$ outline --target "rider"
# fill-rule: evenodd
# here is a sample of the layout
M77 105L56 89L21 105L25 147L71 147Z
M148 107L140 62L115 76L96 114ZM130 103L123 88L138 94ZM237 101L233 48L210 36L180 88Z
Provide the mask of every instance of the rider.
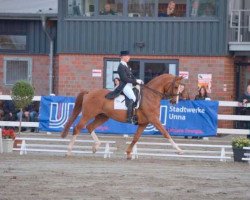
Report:
M114 97L118 96L121 92L123 92L129 100L128 102L127 109L127 122L131 123L135 123L133 121L133 114L134 102L136 101L136 97L132 89L132 86L135 85L139 84L143 84L143 81L135 78L132 73L130 68L128 67L127 63L129 62L130 58L129 51L121 51L120 54L121 60L118 67L118 72L120 79L120 84L115 90L115 91L110 94L107 95L107 98L111 97L111 95L114 95Z

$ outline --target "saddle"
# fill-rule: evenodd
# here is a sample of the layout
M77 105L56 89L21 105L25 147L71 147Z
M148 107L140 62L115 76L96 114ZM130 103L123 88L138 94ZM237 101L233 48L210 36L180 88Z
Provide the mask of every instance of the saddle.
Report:
M121 103L125 101L126 108L128 106L128 102L129 100L124 94L121 90L121 92L117 92L116 90L114 91L113 91L109 93L105 96L105 98L113 100L114 99L119 98L120 95L124 96L123 97ZM139 85L137 85L132 88L132 89L135 95L136 99L135 103L134 101L135 108L138 109L140 104L141 98L141 89Z

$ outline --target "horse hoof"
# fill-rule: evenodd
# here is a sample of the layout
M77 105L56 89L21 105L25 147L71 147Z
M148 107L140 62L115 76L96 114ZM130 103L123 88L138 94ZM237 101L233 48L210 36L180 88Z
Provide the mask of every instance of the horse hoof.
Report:
M95 146L93 146L92 149L93 154L96 153L97 149L96 150Z
M95 153L97 152L97 150L101 144L102 143L98 142L94 144L92 148L92 152Z
M180 150L182 151L178 151L177 154L179 155L183 155L184 153L184 151Z
M131 154L127 154L127 160L132 160L132 155Z
M66 153L64 157L67 158L71 157L73 155L71 153L69 154L70 153Z

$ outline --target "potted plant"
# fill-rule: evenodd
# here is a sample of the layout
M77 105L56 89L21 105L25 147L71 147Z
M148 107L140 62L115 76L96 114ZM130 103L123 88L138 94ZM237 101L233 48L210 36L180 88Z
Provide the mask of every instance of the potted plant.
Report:
M233 138L232 143L232 147L234 155L234 161L237 162L245 162L247 161L243 161L242 158L245 157L244 154L245 153L249 151L250 150L246 150L242 148L245 147L246 147L250 146L250 140L248 138L238 137L237 138Z
M12 129L3 129L2 132L2 140L3 152L7 153L12 152L13 148L13 144L16 137L15 131Z
M21 126L23 111L23 109L30 104L31 104L32 100L34 96L34 89L31 84L26 81L22 80L21 80L17 82L16 82L12 89L11 97L15 104L16 108L20 109L21 114L20 115L19 128L19 132L18 130L19 134L21 130Z

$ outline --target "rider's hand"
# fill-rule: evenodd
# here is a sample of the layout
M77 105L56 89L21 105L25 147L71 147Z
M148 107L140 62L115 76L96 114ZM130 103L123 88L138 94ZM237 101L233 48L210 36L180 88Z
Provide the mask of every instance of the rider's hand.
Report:
M137 84L142 85L140 84L144 84L144 82L142 80L138 79L136 79Z
M246 104L248 100L247 99L243 99L243 104Z

